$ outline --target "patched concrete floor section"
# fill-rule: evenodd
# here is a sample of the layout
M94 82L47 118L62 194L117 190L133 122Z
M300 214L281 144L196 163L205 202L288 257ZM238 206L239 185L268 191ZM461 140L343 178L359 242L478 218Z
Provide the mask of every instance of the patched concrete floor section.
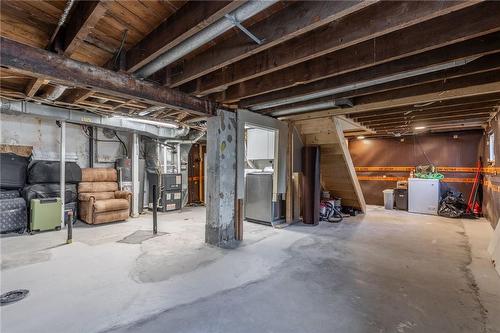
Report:
M296 225L280 230L245 222L245 241L236 250L222 250L204 244L204 210L200 208L160 216L159 230L168 234L143 241L141 245L116 243L136 230L150 230L150 215L126 223L74 229L76 242L69 246L57 246L62 234L54 232L28 237L2 238L2 291L21 288L30 289L30 295L24 301L1 308L3 332L71 332L336 332L500 332L495 321L500 309L500 280L484 254L490 226L484 221L455 220L395 211L388 212L379 207L371 207L366 215L347 219L339 224L323 223L316 227Z

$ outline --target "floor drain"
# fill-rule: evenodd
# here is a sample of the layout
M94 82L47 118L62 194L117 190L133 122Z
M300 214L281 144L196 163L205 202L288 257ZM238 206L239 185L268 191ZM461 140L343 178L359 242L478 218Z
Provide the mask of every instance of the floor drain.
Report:
M169 233L163 232L159 232L155 235L151 232L153 231L144 230L139 230L127 236L118 242L120 243L135 244L140 244L145 241L149 239L157 237L162 236Z
M21 290L16 290L10 291L1 295L0 296L0 306L2 306L19 301L23 299L28 295L29 291L30 290L20 289Z

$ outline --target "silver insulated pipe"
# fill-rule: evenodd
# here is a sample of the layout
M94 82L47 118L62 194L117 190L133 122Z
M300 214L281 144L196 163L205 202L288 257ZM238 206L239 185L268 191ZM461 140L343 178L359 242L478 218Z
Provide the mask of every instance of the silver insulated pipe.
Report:
M231 20L225 17L220 19L211 25L187 39L183 42L164 53L151 62L141 68L135 72L136 77L146 78L205 44L227 31L235 26L234 22L242 22L246 20L267 8L278 2L274 0L254 0L248 2L232 12L229 16L232 18Z
M51 101L55 101L56 100L63 95L63 94L68 88L68 87L61 85L58 85L54 86L50 86L45 93L40 96L41 98L46 99Z
M271 116L276 117L283 116L300 113L315 111L327 109L332 108L336 108L340 107L341 103L339 103L339 100L331 100L333 101L329 101L312 104L287 109L273 112L270 113Z

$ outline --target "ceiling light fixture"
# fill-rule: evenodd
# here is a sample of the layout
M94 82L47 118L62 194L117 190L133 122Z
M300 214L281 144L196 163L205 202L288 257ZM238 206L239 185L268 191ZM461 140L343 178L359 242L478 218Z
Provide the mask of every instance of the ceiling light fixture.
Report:
M357 139L361 140L365 139L365 136L357 136Z
M421 130L427 128L424 126L417 126L413 128L416 130Z

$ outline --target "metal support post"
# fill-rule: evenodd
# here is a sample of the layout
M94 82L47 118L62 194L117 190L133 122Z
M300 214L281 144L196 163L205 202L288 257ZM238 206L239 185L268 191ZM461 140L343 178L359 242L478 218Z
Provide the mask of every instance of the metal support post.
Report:
M139 136L135 131L132 135L131 160L132 158L132 204L132 216L136 218L139 214L139 209L140 195L145 195L142 193L140 193L139 168Z
M60 196L62 205L61 208L61 228L65 227L64 226L65 200L65 159L66 151L65 147L66 143L66 121L59 121L60 127Z
M153 234L156 235L157 233L157 185L153 185L152 187L153 207Z
M73 212L71 209L68 213L68 223L67 230L68 228L67 239L67 244L71 244L72 242L72 238L73 220Z
M89 167L92 168L94 167L94 127L89 126L89 149Z
M181 174L181 147L180 143L178 144L177 145L177 152L176 156L177 160L177 173Z

